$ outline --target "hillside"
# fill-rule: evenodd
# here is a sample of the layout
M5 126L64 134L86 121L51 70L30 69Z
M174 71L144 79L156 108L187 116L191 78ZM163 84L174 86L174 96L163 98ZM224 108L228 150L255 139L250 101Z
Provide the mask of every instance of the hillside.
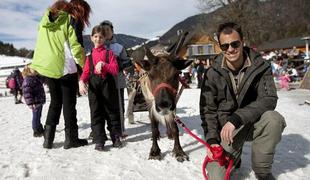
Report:
M241 24L244 32L245 40L252 45L258 45L264 42L280 39L310 35L310 5L309 0L272 0L261 2L257 0L246 0L248 1L241 0L242 4L233 4L220 8L213 12L208 14L199 14L188 18L183 21L178 23L163 35L160 40L164 42L175 39L177 30L182 29L185 31L198 31L207 33L213 36L216 31L218 24L229 20Z
M118 42L123 45L126 49L140 44L146 41L148 39L145 39L128 35L122 34L115 34L117 41ZM88 52L90 51L92 47L92 43L90 37L90 35L84 35L83 38L84 43L84 47L87 53Z

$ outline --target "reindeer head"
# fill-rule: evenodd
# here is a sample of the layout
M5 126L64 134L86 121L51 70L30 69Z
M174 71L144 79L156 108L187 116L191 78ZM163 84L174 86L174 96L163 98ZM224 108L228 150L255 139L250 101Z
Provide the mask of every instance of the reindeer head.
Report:
M150 91L151 91L154 97L155 101L155 107L157 112L163 115L166 115L175 111L176 105L176 97L179 84L179 75L182 69L183 69L190 65L193 62L189 60L184 60L178 57L177 54L183 43L185 38L186 34L183 34L179 39L178 43L176 43L169 53L165 54L157 55L155 56L149 49L144 47L142 52L140 50L140 57L147 56L148 60L145 60L141 58L133 58L137 60L136 61L148 74Z

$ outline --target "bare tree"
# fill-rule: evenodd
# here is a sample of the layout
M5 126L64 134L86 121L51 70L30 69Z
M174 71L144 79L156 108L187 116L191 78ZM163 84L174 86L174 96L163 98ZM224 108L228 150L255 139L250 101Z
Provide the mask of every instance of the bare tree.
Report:
M239 1L237 0L196 0L198 1L198 5L197 8L201 10L200 11L208 13L209 12L211 12L217 9L218 8L226 6L234 2Z
M275 40L285 38L301 36L305 36L309 34L310 26L310 5L309 0L293 0L295 1L287 0L246 0L196 0L200 3L197 8L204 12L209 12L213 11L211 16L203 16L209 18L204 21L209 22L205 26L210 35L214 33L218 24L223 23L228 21L232 21L242 26L245 42L250 46L255 46L262 43L262 42Z
M217 13L218 17L217 24L229 21L232 21L237 23L241 25L244 33L244 37L248 45L255 41L256 36L260 30L260 28L255 26L257 23L257 17L261 17L261 12L259 12L259 8L253 9L253 7L257 7L260 6L259 0L198 0L199 2L199 9L205 12L211 11L215 9L216 8L225 7L218 11ZM252 4L255 3L254 5Z

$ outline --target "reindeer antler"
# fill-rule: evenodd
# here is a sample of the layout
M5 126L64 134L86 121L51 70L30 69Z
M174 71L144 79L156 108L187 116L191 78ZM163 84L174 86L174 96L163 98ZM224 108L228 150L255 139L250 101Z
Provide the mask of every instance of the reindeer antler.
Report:
M179 52L181 48L182 47L186 37L189 33L187 31L185 32L180 34L178 39L177 42L172 45L167 51L170 52L170 56L177 56L177 55Z
M146 46L144 46L145 53L147 57L150 62L153 62L156 58L149 48Z

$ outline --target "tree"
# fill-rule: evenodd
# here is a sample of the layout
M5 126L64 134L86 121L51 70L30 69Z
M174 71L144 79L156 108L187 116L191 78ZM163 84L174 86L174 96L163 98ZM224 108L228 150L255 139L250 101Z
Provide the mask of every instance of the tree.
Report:
M199 3L199 9L204 12L209 12L216 7L219 8L214 12L217 17L213 24L215 26L223 22L232 21L237 23L242 26L242 29L244 33L244 39L248 45L256 45L266 41L270 41L280 39L301 36L305 36L309 35L310 27L310 3L306 0L293 0L295 1L287 0L243 0L197 0Z
M18 56L25 57L32 52L32 51L25 48L23 48L19 49L19 50L14 47L13 44L7 43L3 43L1 40L0 43L0 54L1 54L9 56Z

